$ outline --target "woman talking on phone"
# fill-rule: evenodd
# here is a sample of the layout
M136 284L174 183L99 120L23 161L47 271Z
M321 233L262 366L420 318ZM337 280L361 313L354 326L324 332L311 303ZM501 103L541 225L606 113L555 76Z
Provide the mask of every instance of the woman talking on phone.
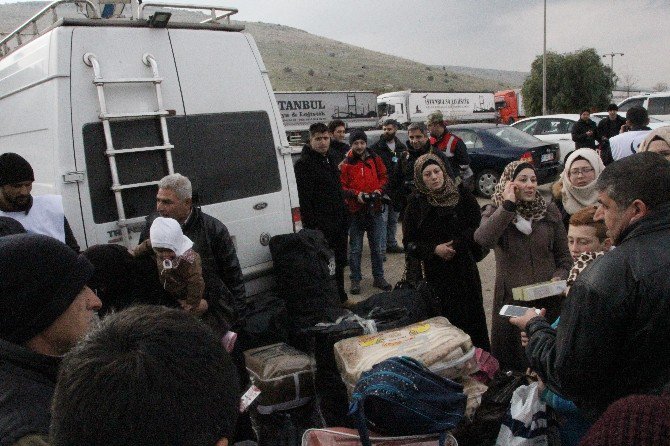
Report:
M419 259L423 262L427 282L432 286L440 299L441 313L453 324L469 334L474 345L488 351L490 347L484 309L481 282L473 251L482 251L474 242L473 235L481 220L479 205L470 191L462 185L457 186L449 175L441 158L429 153L418 158L414 167L414 179L417 192L409 198L403 223L403 243L409 255Z
M536 300L531 303L513 300L512 288L553 280L565 280L572 265L566 234L558 208L552 203L547 204L537 189L537 178L532 164L515 160L506 166L492 196L493 205L487 205L483 212L481 226L474 232L474 240L483 247L494 249L496 261L496 278L492 322L492 353L500 362L502 368L525 371L528 365L520 341L518 329L510 324L507 319L499 315L502 306L507 304L540 308L546 308L548 318L553 321L560 313L560 297L556 296Z

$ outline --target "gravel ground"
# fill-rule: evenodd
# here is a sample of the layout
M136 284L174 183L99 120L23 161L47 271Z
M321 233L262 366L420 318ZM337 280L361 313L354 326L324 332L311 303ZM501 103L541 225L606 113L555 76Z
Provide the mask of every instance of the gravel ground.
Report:
M484 304L489 332L491 328L491 317L493 301L493 296L495 280L495 258L492 250L486 258L479 262L478 266L482 283ZM372 287L372 282L370 256L369 247L365 239L362 257L362 271L363 279L361 282L362 293L357 296L350 295L350 299L357 302L382 291ZM384 264L385 276L387 281L393 285L401 279L404 268L404 254L387 254L387 260ZM539 188L544 197L548 200L550 195L550 185L544 185ZM348 267L345 271L345 285L348 293L350 285ZM489 199L477 198L481 206L490 203ZM397 240L402 241L401 231L399 226L397 236Z

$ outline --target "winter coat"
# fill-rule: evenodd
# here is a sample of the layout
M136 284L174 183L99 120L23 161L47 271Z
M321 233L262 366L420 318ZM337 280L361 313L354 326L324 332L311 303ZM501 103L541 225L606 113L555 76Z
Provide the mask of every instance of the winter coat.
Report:
M9 446L30 437L48 436L51 419L51 402L55 387L60 358L42 355L0 339L0 446Z
M346 156L350 149L350 147L347 143L338 141L331 137L329 149L329 153L335 160L335 165L338 166L342 162L343 162Z
M202 263L202 272L205 285L205 297L209 308L203 315L203 320L211 326L217 334L223 335L229 328L234 331L241 332L246 322L247 309L244 280L234 244L226 226L219 220L203 212L200 208L194 207L189 217L182 227L183 234L193 241L193 250L200 255ZM147 222L140 238L140 243L148 238L151 224L158 215L153 214L147 217Z
M575 143L575 149L584 148L584 147L596 149L597 127L595 122L590 119L586 122L581 119L579 119L574 125L571 133L572 139ZM590 137L585 133L590 130L594 133Z
M440 138L430 137L430 144L436 151L440 151L446 154L450 161L452 171L457 175L462 176L468 171L471 176L472 172L469 169L470 160L465 143L457 136L445 130L445 131Z
M670 289L670 211L670 204L665 204L629 227L622 233L622 240L615 249L598 258L580 274L570 290L565 302L557 332L553 334L546 318L533 318L525 328L530 338L526 353L533 367L550 389L575 401L580 409L594 421L610 403L628 395L658 393L670 381L670 356L666 353L670 340L670 301L667 294Z
M490 346L483 304L482 289L479 272L472 252L479 249L473 238L473 233L479 225L481 217L479 205L472 193L463 186L459 186L460 199L457 205L451 208L432 206L423 194L417 193L410 197L403 223L403 244L410 255L423 261L427 282L432 285L441 301L443 316L470 335L475 346L490 351ZM434 254L435 246L452 240L456 254L454 258L447 261Z
M134 256L150 255L154 256L161 284L167 293L175 300L184 301L195 310L203 297L205 286L202 273L202 264L200 256L192 248L187 251L175 261L171 262L177 267L166 269L162 260L158 257L154 255L151 245L151 241L148 239L134 248Z
M401 154L408 149L397 137L394 137L395 145L395 150L391 150L388 145L387 141L381 138L373 145L369 147L370 151L378 155L383 161L386 168L387 174L389 181L385 189L388 194L392 196L393 192L394 183L389 180L393 178L398 167L398 164Z
M566 279L572 266L572 259L569 251L566 232L559 211L553 203L548 203L546 215L542 220L532 220L532 231L530 235L525 235L516 228L513 223L516 213L500 207L489 205L484 210L480 227L475 231L474 240L483 247L494 249L496 261L496 277L492 321L492 354L500 361L502 369L512 369L523 372L529 366L520 342L519 330L509 322L509 318L498 315L504 304L524 306L533 306L547 309L547 318L552 321L560 315L560 297L554 296L530 302L512 300L512 288L548 281L554 278Z
M317 229L322 231L329 243L333 237L337 238L348 231L348 214L344 199L344 195L340 180L337 157L329 151L326 156L319 154L305 144L300 158L296 163L294 168L300 204L300 210L303 227L310 229Z
M381 157L373 153L368 152L364 159L358 156L351 150L342 164L340 178L341 181L346 203L350 213L356 213L364 209L367 204L363 204L358 201L357 197L359 193L371 193L377 191L383 191L388 181L386 169Z

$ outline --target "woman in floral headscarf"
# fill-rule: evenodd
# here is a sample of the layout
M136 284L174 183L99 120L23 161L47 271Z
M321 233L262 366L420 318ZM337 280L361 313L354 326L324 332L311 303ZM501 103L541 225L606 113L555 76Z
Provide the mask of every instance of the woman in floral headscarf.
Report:
M572 264L565 229L561 220L561 214L554 203L547 204L538 191L535 171L532 164L516 161L506 166L492 198L493 204L484 209L481 226L475 231L474 240L483 247L494 248L496 260L496 279L492 321L492 353L500 361L502 369L526 370L528 364L521 346L518 329L510 324L506 318L498 314L504 304L531 306L526 302L513 300L512 289L518 287L556 279L566 279ZM533 307L547 308L547 318L553 321L560 313L560 297L554 296L531 302Z
M414 169L414 179L417 191L409 200L403 223L404 244L409 255L419 259L423 262L427 282L432 285L441 302L442 313L450 322L470 335L475 346L490 351L490 345L483 306L482 288L474 252L480 252L481 248L473 242L473 234L481 220L479 205L470 191L461 185L457 185L447 173L444 163L438 156L430 153L417 158Z

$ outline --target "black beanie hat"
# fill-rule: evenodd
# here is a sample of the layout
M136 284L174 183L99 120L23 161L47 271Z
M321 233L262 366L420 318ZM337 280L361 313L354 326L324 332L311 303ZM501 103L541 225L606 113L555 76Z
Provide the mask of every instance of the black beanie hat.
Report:
M367 142L367 136L364 131L363 131L359 129L354 129L350 134L349 138L349 142L350 146L354 142L358 140L362 140L366 142Z
M49 327L70 305L83 288L93 273L93 266L84 256L78 255L69 247L56 239L47 236L35 234L17 234L0 238L0 338L16 344L23 344Z
M26 181L34 181L34 173L30 164L21 156L15 153L5 153L0 155L0 187L9 184L14 184Z

